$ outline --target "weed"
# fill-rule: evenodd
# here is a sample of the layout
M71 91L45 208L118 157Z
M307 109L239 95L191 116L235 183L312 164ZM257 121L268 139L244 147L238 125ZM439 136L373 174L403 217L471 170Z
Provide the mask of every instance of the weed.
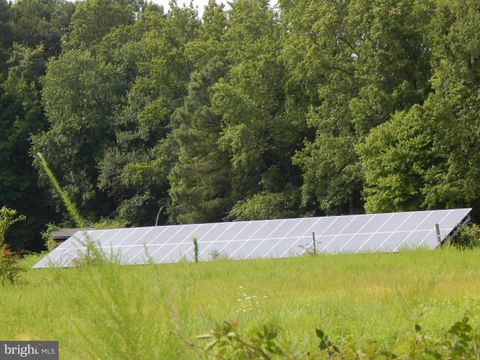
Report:
M66 192L62 189L58 181L51 170L47 162L41 153L36 153L42 167L50 181L56 192L57 192L65 206L69 214L72 218L77 226L82 227L86 227L86 221L84 220Z
M103 264L98 268L88 267L76 278L73 273L69 285L72 289L75 299L76 310L79 314L74 324L80 336L83 346L78 350L83 358L98 359L152 359L165 358L161 355L164 327L172 326L168 318L164 316L165 312L163 304L164 291L159 282L151 283L141 282L140 275L131 273L127 276L122 276L121 266L113 264ZM150 266L147 270L155 271L154 267ZM154 300L146 297L154 295ZM102 276L97 276L100 269Z
M337 354L340 354L341 352L338 346L331 340L329 336L325 334L323 330L320 329L316 329L316 335L319 339L320 340L319 349L327 354L329 358L333 357Z
M474 333L472 327L469 323L469 319L466 317L455 323L445 333L440 336L429 336L423 333L422 327L417 323L414 327L414 331L399 338L391 347L387 348L374 340L369 341L366 347L359 347L352 341L347 341L340 345L336 343L320 329L316 329L316 334L320 341L319 348L324 355L329 359L379 358L388 359L398 359L398 358L415 360L420 359L478 359L480 356L480 333Z
M236 322L232 321L224 321L218 324L208 333L203 335L197 336L197 339L206 342L204 346L195 348L200 349L209 356L218 359L270 359L275 356L279 356L286 355L277 338L278 332L275 326L263 325L245 334L241 332Z
M105 254L99 249L95 245L86 232L84 232L85 241L79 241L82 246L84 246L84 250L78 252L77 256L72 260L71 264L76 267L83 267L87 265L99 265L107 263L115 263L119 262L119 258L114 254L109 255ZM80 214L78 210L65 191L61 187L58 181L41 153L37 153L37 157L39 158L41 165L52 185L60 197L72 219L78 227L86 227L87 223Z
M248 295L244 291L238 299L238 307L236 311L238 313L249 313L254 311L258 309L260 305L260 299L255 295ZM244 290L242 286L240 286L240 290ZM268 297L264 296L264 299Z
M120 264L121 260L121 255L112 251L111 253L107 253L98 248L92 240L85 234L87 241L80 241L84 249L78 251L75 257L71 261L71 265L75 267L96 266L108 264Z
M227 260L229 259L228 255L216 249L214 250L209 251L209 254L210 260Z

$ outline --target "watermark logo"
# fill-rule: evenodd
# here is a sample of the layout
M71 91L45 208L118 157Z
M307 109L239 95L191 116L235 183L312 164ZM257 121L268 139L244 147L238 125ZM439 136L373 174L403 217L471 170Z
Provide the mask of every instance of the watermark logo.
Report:
M20 360L24 359L31 360L59 360L59 348L58 341L0 341L0 360Z

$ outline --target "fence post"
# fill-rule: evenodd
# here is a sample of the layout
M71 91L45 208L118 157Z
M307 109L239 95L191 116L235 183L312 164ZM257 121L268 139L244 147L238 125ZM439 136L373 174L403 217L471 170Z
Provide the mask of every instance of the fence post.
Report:
M197 238L193 238L194 252L194 261L197 263L199 259L198 260L199 250L198 242Z
M315 232L312 232L313 249L313 252L316 256L317 252L316 245Z
M437 240L440 246L441 245L442 245L441 235L440 232L440 228L438 223L435 224L435 229Z

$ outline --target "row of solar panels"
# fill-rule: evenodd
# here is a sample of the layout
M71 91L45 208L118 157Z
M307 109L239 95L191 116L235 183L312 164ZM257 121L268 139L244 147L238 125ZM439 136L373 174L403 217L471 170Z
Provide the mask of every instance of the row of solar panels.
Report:
M435 227L438 223L441 241L467 218L471 209L443 210L376 214L257 221L232 222L165 226L104 230L91 230L77 233L59 246L33 267L39 268L53 266L71 266L73 260L85 254L85 242L91 242L103 253L108 256L114 256L124 264L140 264L148 262L163 263L171 263L182 260L193 261L193 240L198 241L198 260L203 261L219 257L234 259L275 258L298 256L314 249L321 253L362 252L389 252L407 248L425 247L432 249L438 246L439 242Z

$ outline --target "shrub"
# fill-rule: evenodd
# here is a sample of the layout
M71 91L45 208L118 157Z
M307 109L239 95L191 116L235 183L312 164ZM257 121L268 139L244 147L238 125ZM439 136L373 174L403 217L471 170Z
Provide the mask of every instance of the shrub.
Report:
M464 249L469 248L480 247L480 226L476 224L470 225L461 227L457 235L451 245Z
M152 279L160 279L157 268L149 267L140 272L131 272L127 277L123 268L113 264L105 264L101 268L93 267L86 267L80 272L73 270L69 275L67 282L68 290L73 294L75 303L75 311L79 316L72 320L72 324L78 333L81 345L77 350L78 358L87 359L179 359L178 355L169 342L173 339L181 343L175 336L169 336L168 329L173 328L164 306L165 296L165 289L160 281L153 283L144 281L144 274Z
M297 210L300 205L300 197L298 191L295 189L289 189L280 193L274 193L265 191L260 193L255 194L237 203L230 212L227 218L237 220L249 220L253 219L257 220L268 219L278 219L294 217L297 215Z
M16 282L20 278L20 274L24 271L23 267L19 264L19 260L18 256L9 249L8 245L4 244L0 248L0 283L4 285L7 284L12 284Z
M44 240L44 244L46 248L49 252L53 251L58 245L58 244L53 237L52 234L53 231L58 230L58 226L57 226L53 224L48 224L46 230L41 233L42 239Z
M208 252L211 261L212 260L229 260L229 258L228 254L225 253L220 251L220 250L215 249Z
M11 226L20 221L25 220L25 216L16 214L18 213L14 210L3 206L0 210L0 284L10 283L11 284L17 281L23 269L19 264L17 255L13 253L5 242L7 232Z
M22 221L26 219L26 217L22 215L17 215L16 210L10 209L6 207L2 207L0 210L0 247L5 243L5 239L8 229L17 222Z
M216 325L213 330L206 334L197 336L197 339L206 342L203 346L190 345L205 353L206 355L214 358L223 359L270 359L276 356L287 356L284 350L277 339L278 333L277 329L273 326L263 325L258 328L246 333L242 333L239 328L237 323L232 321L225 321Z

